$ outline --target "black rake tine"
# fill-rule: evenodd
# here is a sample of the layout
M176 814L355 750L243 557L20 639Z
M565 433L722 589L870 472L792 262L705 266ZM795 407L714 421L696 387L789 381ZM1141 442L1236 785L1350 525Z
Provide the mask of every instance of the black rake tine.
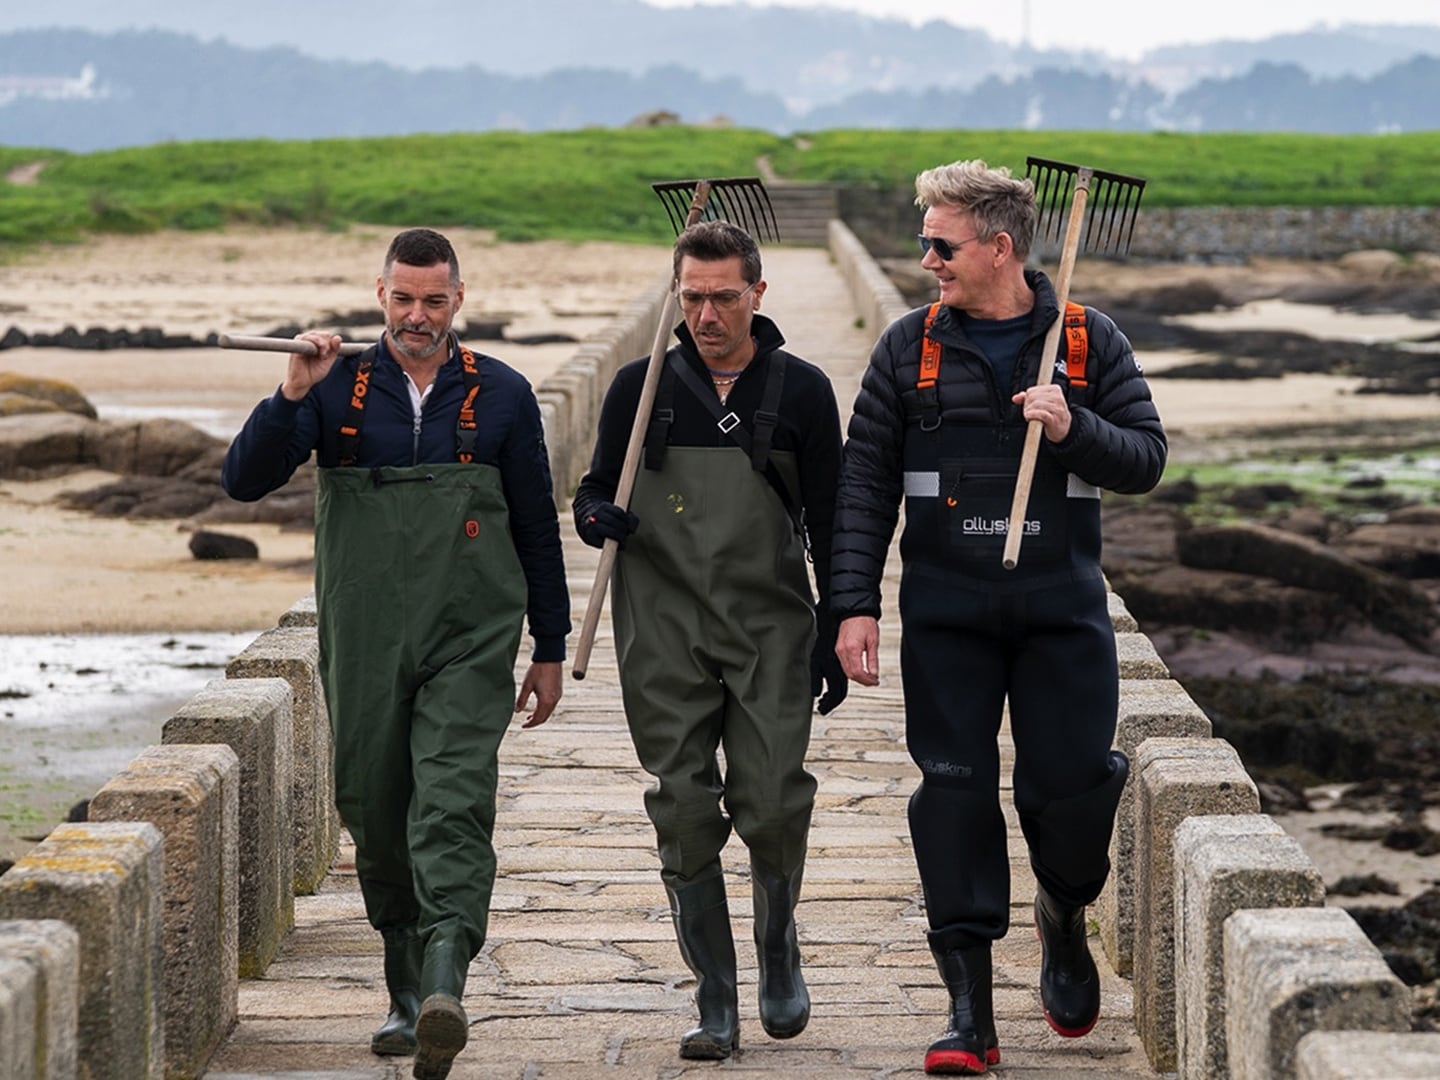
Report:
M673 230L678 234L685 219L683 213L677 217L677 207L681 198L680 192L674 186L668 185L654 184L652 188L660 199L665 208Z
M714 219L721 219L729 221L744 228L746 224L743 213L743 208L737 207L733 191L726 185L716 184L712 191L712 203L719 207Z
M1143 182L1137 186L1133 184L1126 189L1126 214L1129 221L1121 227L1124 234L1123 245L1120 252L1128 252L1130 247L1136 222L1138 218L1138 209L1143 194L1144 186ZM1130 203L1130 195L1133 191L1135 200Z
M1064 215L1064 200L1060 197L1061 171L1053 168L1045 159L1029 158L1026 165L1035 170L1034 181L1038 190L1037 203L1040 213L1038 225L1042 237L1058 237L1062 231L1060 224Z
M1096 172L1097 177L1103 178L1111 187L1110 204L1110 228L1107 233L1107 241L1114 253L1121 254L1128 249L1138 211L1138 205L1146 183L1143 178L1108 172Z
M778 227L773 226L773 214L768 222L765 214L770 207L768 194L758 180L741 180L732 185L742 201L742 223L757 239L779 240Z
M1109 202L1112 192L1112 186L1104 177L1095 177L1087 217L1085 237L1081 249L1103 251L1106 245L1109 221Z
M1109 187L1106 203L1107 216L1104 237L1105 249L1115 253L1119 251L1119 235L1124 225L1124 209L1127 199L1125 187L1108 178L1104 181Z
M1031 179L1035 189L1038 215L1037 224L1038 232L1043 239L1048 233L1048 218L1050 206L1048 190L1049 184L1049 171L1034 158L1028 158L1027 163L1027 177Z
M1037 231L1046 238L1059 239L1063 234L1078 178L1082 172L1089 176L1090 197L1087 201L1085 228L1082 248L1122 254L1129 248L1138 215L1138 208L1146 182L1143 178L1088 168L1043 158L1027 157L1027 174L1035 182L1038 217Z

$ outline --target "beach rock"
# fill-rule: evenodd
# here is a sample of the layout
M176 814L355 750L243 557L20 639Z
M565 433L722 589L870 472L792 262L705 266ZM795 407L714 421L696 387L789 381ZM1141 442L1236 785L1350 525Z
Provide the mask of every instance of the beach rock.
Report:
M1325 640L1347 625L1364 621L1358 611L1342 597L1237 572L1197 569L1173 564L1144 574L1110 570L1110 580L1146 633L1159 626L1184 626L1199 630L1222 631L1236 630L1271 640L1277 648L1290 648Z
M1267 578L1295 587L1340 597L1382 630L1393 633L1418 646L1424 646L1440 623L1440 613L1425 593L1404 580L1374 568L1302 536L1261 525L1244 523L1232 525L1199 527L1176 533L1176 548L1181 564L1198 569L1221 570Z
M263 523L281 525L283 529L314 530L315 485L313 476L304 478L298 473L287 485L257 501L244 503L226 497L218 500L194 518L197 522L208 524Z
M258 547L250 538L206 530L198 530L192 534L189 543L189 548L193 556L200 560L258 559Z
M96 435L94 461L98 467L115 473L154 476L167 476L175 474L224 443L189 423L165 418L153 418L134 423L105 425Z
M74 469L94 463L88 448L103 427L102 422L68 412L57 411L0 417L0 479L31 479L59 469Z
M49 404L57 408L93 419L97 417L97 411L88 399L73 385L64 381L0 371L0 394L15 394Z
M1427 520L1436 513L1436 508L1414 507L1419 513L1407 516L1402 509L1393 512L1387 522L1360 525L1338 542L1337 549L1345 555L1367 565L1405 579L1440 578L1440 522Z
M64 411L55 403L17 393L0 391L0 416L14 416L38 413L50 413Z
M84 491L65 493L58 498L62 505L107 517L121 517L138 520L187 518L200 513L225 497L217 482L199 483L168 477L129 476Z

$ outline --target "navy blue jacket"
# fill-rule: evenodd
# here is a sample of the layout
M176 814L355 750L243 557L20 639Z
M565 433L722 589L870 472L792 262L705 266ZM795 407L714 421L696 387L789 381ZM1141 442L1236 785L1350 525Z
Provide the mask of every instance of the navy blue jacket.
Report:
M474 406L478 422L475 461L498 467L509 512L512 539L527 580L529 624L536 662L563 661L570 624L568 593L551 476L538 403L525 377L496 358L475 353L481 386ZM227 452L220 480L228 495L251 502L278 488L315 452L321 469L338 465L340 434L360 357L341 357L325 378L299 402L291 402L278 391L257 405ZM355 466L366 468L456 461L456 422L465 391L458 350L454 342L426 400L418 430L414 422L407 377L381 340L371 376Z

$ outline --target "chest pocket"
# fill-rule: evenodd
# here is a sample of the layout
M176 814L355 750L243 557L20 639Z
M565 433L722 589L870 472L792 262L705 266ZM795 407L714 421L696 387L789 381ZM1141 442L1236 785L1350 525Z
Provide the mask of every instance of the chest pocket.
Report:
M1012 457L998 458L967 457L962 459L946 458L940 461L937 511L943 549L958 561L998 564L1002 556L1017 477L1018 459ZM1037 466L1024 523L1024 548L1030 565L1058 562L1068 553L1068 509L1066 473L1043 456Z

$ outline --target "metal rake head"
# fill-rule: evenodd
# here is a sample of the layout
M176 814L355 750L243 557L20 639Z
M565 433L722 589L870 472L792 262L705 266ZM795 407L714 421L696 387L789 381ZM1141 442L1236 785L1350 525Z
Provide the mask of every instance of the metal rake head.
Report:
M1041 237L1059 240L1064 235L1074 193L1078 187L1087 190L1085 230L1080 245L1082 249L1103 253L1124 254L1129 248L1140 201L1146 182L1143 178L1109 172L1043 158L1027 157L1026 176L1034 181L1039 218L1037 231Z
M652 187L664 205L677 236L684 227L701 183L709 186L700 220L727 220L743 228L758 241L779 242L779 229L767 191L758 177L738 177L707 180L689 180L654 183Z

